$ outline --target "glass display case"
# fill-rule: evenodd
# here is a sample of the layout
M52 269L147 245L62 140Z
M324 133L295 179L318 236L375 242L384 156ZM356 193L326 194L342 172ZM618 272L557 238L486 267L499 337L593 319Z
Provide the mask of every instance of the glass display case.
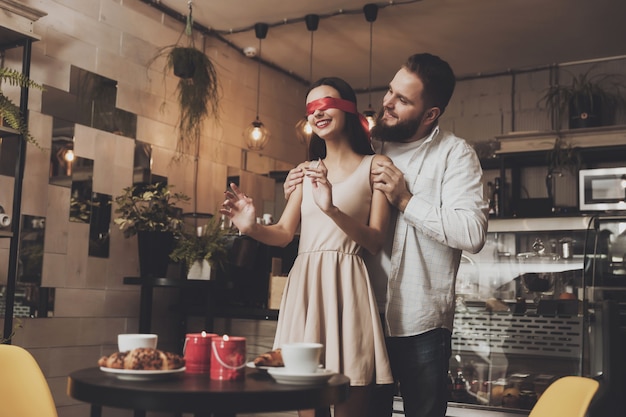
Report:
M602 362L591 358L597 358L601 351L600 342L591 337L589 329L598 325L587 299L590 284L585 277L592 258L595 235L593 218L581 216L564 218L498 219L490 220L486 244L478 254L463 253L457 280L457 304L452 341L452 356L450 362L450 391L449 416L483 415L488 410L504 415L527 414L548 385L559 377L567 375L596 375L601 372Z

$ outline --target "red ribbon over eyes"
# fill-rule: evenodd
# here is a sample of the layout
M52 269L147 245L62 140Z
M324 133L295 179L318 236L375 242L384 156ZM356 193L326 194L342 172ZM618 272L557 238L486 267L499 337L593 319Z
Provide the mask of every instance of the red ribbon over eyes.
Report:
M366 134L369 138L369 124L364 116L360 113L358 111L354 102L339 98L325 97L308 103L306 107L306 113L307 117L312 114L317 110L323 111L332 108L344 111L345 112L357 115Z

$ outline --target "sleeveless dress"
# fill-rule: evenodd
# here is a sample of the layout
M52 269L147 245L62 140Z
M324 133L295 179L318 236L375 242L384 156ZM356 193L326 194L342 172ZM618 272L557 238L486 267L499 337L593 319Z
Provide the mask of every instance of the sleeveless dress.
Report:
M290 342L319 342L325 344L322 359L325 368L347 375L355 387L373 383L388 384L393 382L378 310L366 268L360 252L364 250L352 240L325 214L318 207L313 200L311 180L305 177L303 184L303 195L301 207L301 230L298 254L290 271L281 302L274 347L279 348L282 344ZM373 155L364 156L358 168L342 181L331 184L333 202L341 211L363 223L368 224L372 195L370 180L370 168Z

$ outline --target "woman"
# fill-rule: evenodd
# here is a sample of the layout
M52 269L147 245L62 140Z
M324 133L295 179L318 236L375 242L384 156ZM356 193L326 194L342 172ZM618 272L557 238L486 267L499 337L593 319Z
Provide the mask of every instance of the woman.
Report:
M364 118L356 111L356 97L351 87L340 78L323 78L312 85L307 95L307 118L314 131L309 147L310 162L300 164L307 177L292 194L279 221L274 225L265 226L256 223L256 214L252 202L233 183L220 212L228 216L241 232L268 245L284 246L291 242L299 224L301 228L298 255L290 272L281 303L274 348L279 348L283 343L302 341L324 343L323 359L325 367L347 375L351 381L351 394L346 402L335 405L335 417L361 417L367 414L368 394L373 383L388 384L393 382L386 351L378 312L361 251L376 253L382 248L388 225L390 208L383 193L372 189L370 170L373 161L389 160L383 155L373 155ZM300 411L300 416L313 416L313 410Z

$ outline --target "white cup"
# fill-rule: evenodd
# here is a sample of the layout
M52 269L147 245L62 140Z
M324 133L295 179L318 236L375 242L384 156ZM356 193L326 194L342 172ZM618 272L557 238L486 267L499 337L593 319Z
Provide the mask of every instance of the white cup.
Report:
M118 348L120 352L130 351L136 348L151 348L156 349L158 339L158 335L154 334L118 334Z
M315 373L319 366L321 353L323 346L321 343L300 342L296 343L289 343L281 346L281 353L286 370L295 374L308 374Z

